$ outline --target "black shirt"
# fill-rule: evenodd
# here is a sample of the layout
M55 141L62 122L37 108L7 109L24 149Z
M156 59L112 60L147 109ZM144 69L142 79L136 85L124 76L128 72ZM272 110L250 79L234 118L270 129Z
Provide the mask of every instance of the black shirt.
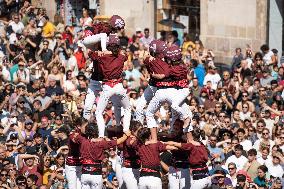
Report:
M46 49L48 50L43 50L40 55L41 58L45 65L46 66L47 66L48 62L49 64L52 59L53 53L51 49Z
M59 86L55 85L54 87L49 86L47 89L46 95L50 97L51 97L51 96L56 94L57 95L63 95L63 89Z

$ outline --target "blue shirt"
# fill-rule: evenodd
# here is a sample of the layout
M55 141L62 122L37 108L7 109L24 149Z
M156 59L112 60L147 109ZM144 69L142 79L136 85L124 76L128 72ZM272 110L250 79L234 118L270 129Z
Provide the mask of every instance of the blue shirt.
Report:
M203 85L203 83L205 76L206 71L205 70L202 64L198 64L198 66L194 69L194 73L196 77L198 80L198 85L202 87Z
M210 155L213 154L219 154L220 156L220 160L219 158L214 160L219 161L223 161L225 158L223 151L221 148L215 147L214 148L209 145L207 147L210 153L209 156L210 159L214 158Z

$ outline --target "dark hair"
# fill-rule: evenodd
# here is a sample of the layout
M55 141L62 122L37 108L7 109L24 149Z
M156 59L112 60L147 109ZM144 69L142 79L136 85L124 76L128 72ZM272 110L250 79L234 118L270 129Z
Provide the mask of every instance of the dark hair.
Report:
M151 135L150 129L148 128L143 128L139 130L137 134L138 139L144 144L145 143L147 139L149 139Z
M239 128L237 131L238 134L240 132L244 134L246 133L244 129L243 128Z
M263 51L268 51L269 50L269 46L266 44L264 44L260 47L261 51L265 52Z
M247 153L248 155L252 155L256 156L257 155L257 151L254 149L250 149Z
M44 40L43 43L48 43L49 45L49 41L48 40Z
M143 127L143 125L138 121L131 121L130 123L130 127L129 128L131 132L136 132L138 129Z
M35 174L31 174L26 178L29 178L34 182L36 183L38 180L38 176L35 175Z
M51 149L56 150L58 150L60 146L60 142L59 139L55 138L52 138L50 142L50 145Z
M263 58L263 56L261 52L256 52L254 58L255 61L257 59L255 58L260 58L261 61Z
M86 137L89 138L97 138L98 136L98 130L96 125L92 123L89 123L86 127L85 134L86 132Z
M149 28L145 28L144 31L144 32L148 31L149 33Z
M200 141L201 135L201 130L197 127L195 127L191 132L192 136L194 141Z
M237 144L235 147L235 150L239 150L242 151L243 150L243 146L241 144Z
M68 72L69 74L71 72L72 74L72 70L67 70L65 76L67 81L68 76Z
M257 168L263 171L264 173L268 172L268 168L264 165L261 165Z
M172 33L173 36L177 38L178 38L178 32L175 30L173 30Z
M107 50L111 51L112 52L113 56L118 57L120 48L119 49L119 45L115 44L110 44L108 45L107 46Z
M59 159L61 157L65 158L65 155L63 153L59 153L56 155L56 159Z
M18 181L23 181L23 179L26 183L26 177L22 176L24 175L19 175L16 179L16 183L18 183Z
M192 65L194 68L198 66L198 61L196 59L192 59L189 61L193 64Z

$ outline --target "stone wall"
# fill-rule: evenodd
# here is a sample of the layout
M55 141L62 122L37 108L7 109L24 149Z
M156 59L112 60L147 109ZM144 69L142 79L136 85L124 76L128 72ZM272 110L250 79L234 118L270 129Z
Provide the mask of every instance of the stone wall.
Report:
M125 21L126 23L126 33L129 37L130 36L135 33L136 29L137 28L141 28L143 31L147 26L150 30L151 35L154 36L154 0L118 0L120 1L114 0L101 0L100 3L100 11L101 15L106 15L110 16L116 14L120 15Z
M244 51L248 44L254 49L258 50L260 46L266 42L267 24L267 0L237 0L239 1L231 0L201 0L201 32L200 37L206 48L213 49L216 57L215 62L230 64L236 48L241 47Z

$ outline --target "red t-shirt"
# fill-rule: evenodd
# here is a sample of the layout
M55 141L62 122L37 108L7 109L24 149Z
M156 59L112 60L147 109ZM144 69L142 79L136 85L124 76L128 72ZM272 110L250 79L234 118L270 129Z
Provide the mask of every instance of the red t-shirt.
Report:
M33 167L31 170L28 166L24 165L22 169L20 170L20 174L22 174L27 177L28 176L32 174L36 175L38 178L38 180L36 184L38 186L42 185L42 176L38 171L38 170L37 166L33 166Z

